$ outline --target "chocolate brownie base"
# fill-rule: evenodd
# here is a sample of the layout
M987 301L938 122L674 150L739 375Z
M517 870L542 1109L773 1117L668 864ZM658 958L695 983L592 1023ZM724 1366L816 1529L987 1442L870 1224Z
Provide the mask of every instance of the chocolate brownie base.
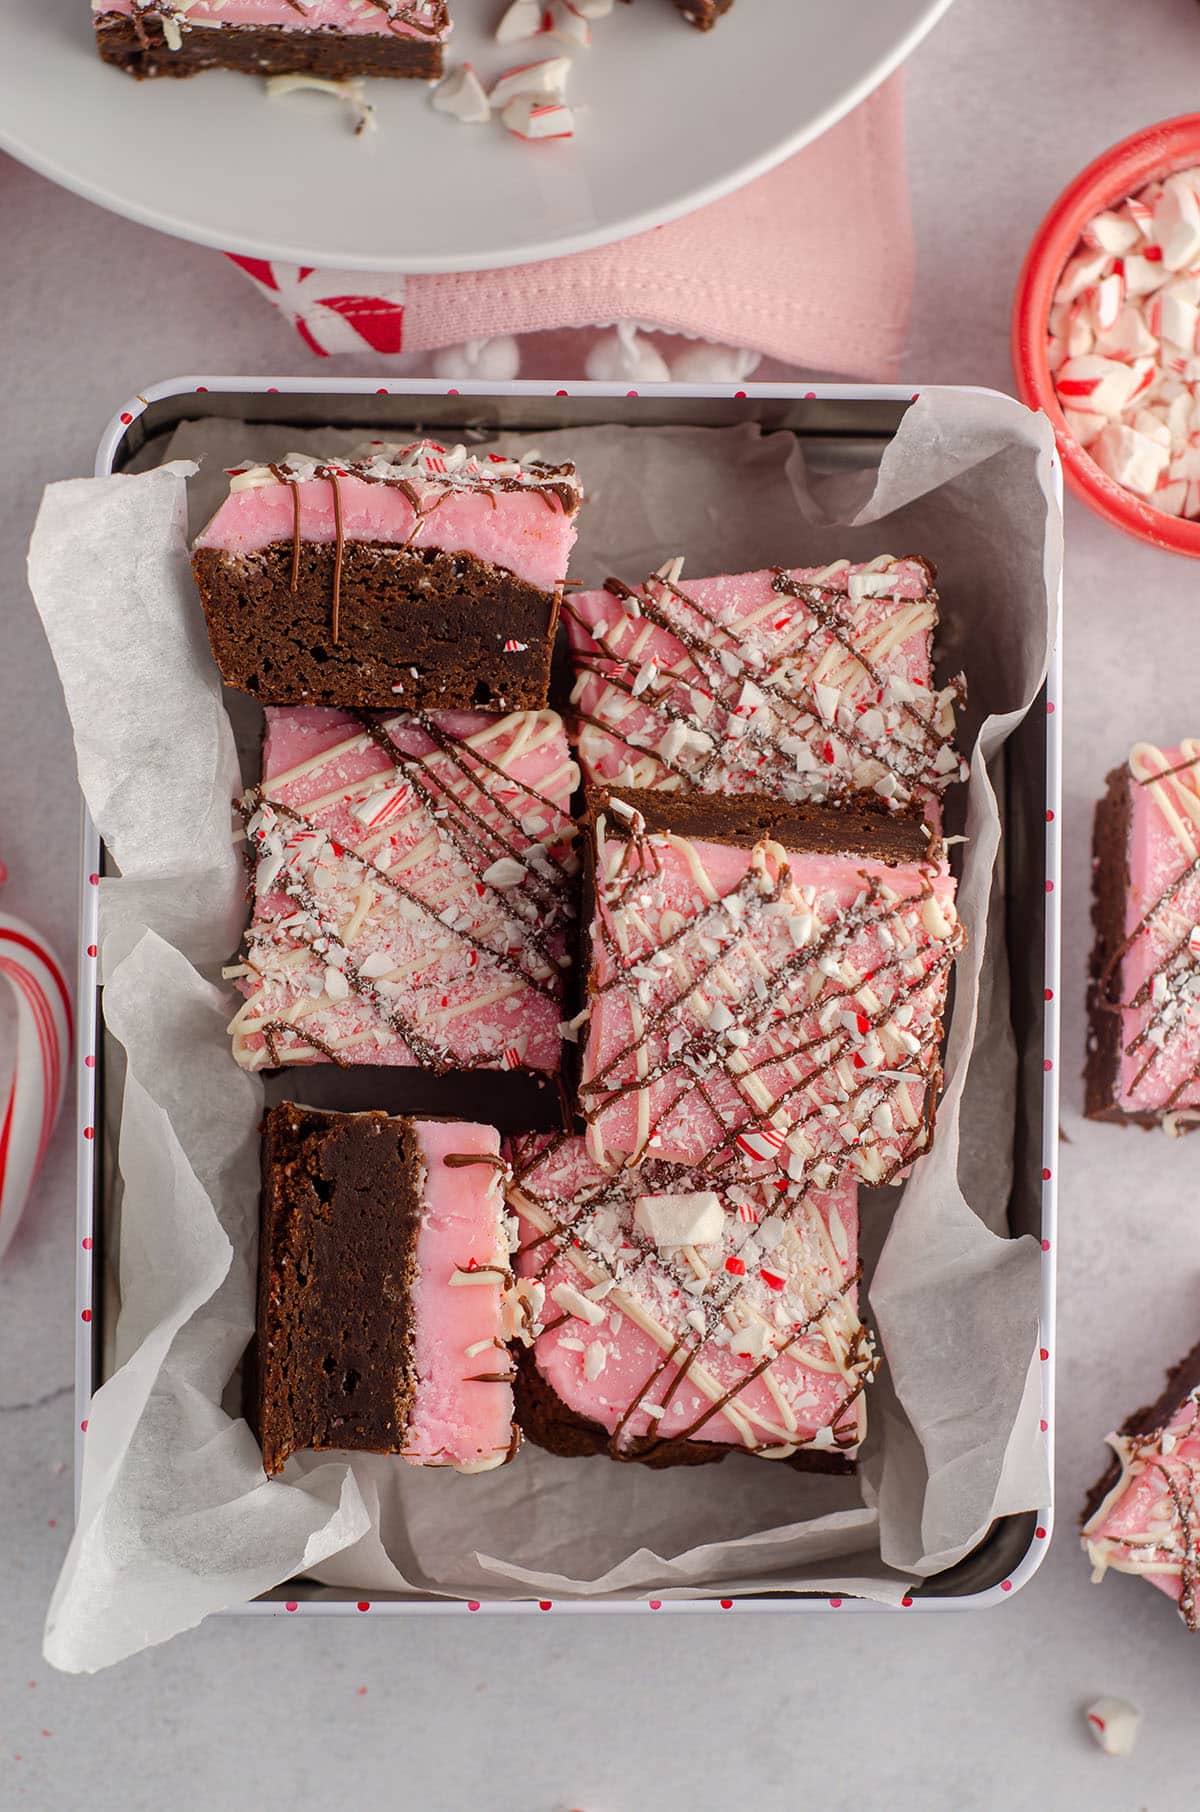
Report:
M558 1397L537 1366L534 1353L526 1349L519 1354L514 1392L515 1420L525 1436L546 1451L563 1458L579 1458L603 1455L622 1463L638 1463L654 1469L717 1463L743 1450L733 1444L647 1437L614 1450L611 1436L605 1428L573 1410ZM837 1451L813 1449L800 1451L786 1461L765 1463L786 1464L798 1470L844 1475L856 1472L855 1459Z
M675 4L687 21L698 29L704 31L711 29L716 23L718 18L730 9L734 0L675 0Z
M1192 1391L1200 1387L1200 1342L1168 1373L1163 1392L1155 1402L1136 1411L1128 1417L1117 1432L1126 1438L1153 1432L1164 1427ZM1088 1494L1080 1520L1085 1526L1097 1512L1120 1478L1121 1468L1119 1459L1114 1453L1105 1472Z
M629 819L610 808L614 798L641 814L647 833L673 832L684 838L747 848L766 835L796 853L856 855L892 866L928 861L934 841L918 815L893 814L883 800L839 808L814 804L793 804L767 796L689 794L671 791L617 787L586 789L589 823L604 812L608 836L620 839L629 834Z
M245 1412L262 1445L264 1470L273 1476L296 1451L335 1449L395 1453L401 1450L416 1384L406 1306L415 1271L424 1172L411 1122L376 1113L348 1116L323 1113L285 1101L267 1112L264 1125L257 1326L252 1362L246 1367Z
M335 545L301 541L293 591L293 543L289 540L236 556L214 548L198 549L192 560L216 663L226 684L267 704L305 704L384 709L538 710L546 704L560 599L471 554L407 548L391 543L346 541L339 564ZM337 591L337 635L334 639L335 580Z
M1097 1120L1152 1129L1161 1126L1161 1116L1148 1112L1127 1112L1116 1101L1122 1051L1122 1019L1116 1005L1122 997L1121 953L1125 938L1125 909L1130 882L1128 851L1131 816L1131 784L1128 766L1122 765L1108 773L1105 793L1095 808L1092 847L1092 921L1094 934L1086 1002L1085 1116Z
M182 26L182 43L177 51L167 46L160 17L147 13L139 21L118 13L101 13L95 21L97 48L102 59L138 79L161 77L184 78L203 71L222 69L259 76L304 73L331 79L370 76L437 78L442 74L442 43L439 39L385 35L347 36L332 28L295 29L276 25Z

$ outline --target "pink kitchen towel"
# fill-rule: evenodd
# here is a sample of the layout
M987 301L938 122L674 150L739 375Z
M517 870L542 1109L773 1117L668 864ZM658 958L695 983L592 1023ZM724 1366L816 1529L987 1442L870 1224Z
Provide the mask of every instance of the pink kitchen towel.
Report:
M409 276L311 269L237 256L234 260L293 322L310 350L320 355L370 350L391 356L550 330L634 322L655 330L741 348L800 367L874 379L891 375L904 345L912 290L913 248L905 173L901 78L896 76L814 143L760 179L678 221L595 250L517 267L471 273ZM531 156L559 155L557 146L534 146Z

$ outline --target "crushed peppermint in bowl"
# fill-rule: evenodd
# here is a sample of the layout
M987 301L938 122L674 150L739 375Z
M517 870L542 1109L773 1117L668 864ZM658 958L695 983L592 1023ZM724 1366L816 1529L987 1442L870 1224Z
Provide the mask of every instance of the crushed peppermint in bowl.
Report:
M1054 427L1065 476L1075 492L1108 521L1159 547L1200 558L1200 113L1154 125L1110 148L1079 174L1052 206L1034 237L1018 284L1012 324L1012 354L1019 392L1025 402L1046 412Z

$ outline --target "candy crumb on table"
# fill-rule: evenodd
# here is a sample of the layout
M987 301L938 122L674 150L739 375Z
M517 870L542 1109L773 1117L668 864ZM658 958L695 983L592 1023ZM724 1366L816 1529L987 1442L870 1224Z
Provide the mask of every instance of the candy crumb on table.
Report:
M1093 837L1093 948L1089 981L1085 1110L1090 1118L1162 1128L1173 1135L1189 1131L1200 1121L1200 742L1188 741L1173 749L1138 742L1123 765L1109 773L1105 794L1096 807Z

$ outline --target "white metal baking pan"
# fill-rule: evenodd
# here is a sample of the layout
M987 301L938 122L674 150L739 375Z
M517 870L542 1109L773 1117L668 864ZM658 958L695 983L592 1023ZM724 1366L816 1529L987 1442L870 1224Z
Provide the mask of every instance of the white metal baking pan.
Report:
M185 377L152 385L128 401L108 424L97 451L96 475L119 473L150 440L165 437L183 420L211 415L301 426L359 426L405 432L415 423L448 427L484 413L499 426L543 428L610 421L726 425L745 420L846 446L865 465L878 456L920 388L850 385L647 386L639 394L618 384L531 382L449 387L438 381ZM1039 1431L1053 1477L1060 957L1061 632L1050 658L1043 710L1035 706L1011 744L1026 785L1009 791L1008 860L1028 860L1024 872L1007 880L1028 902L1021 918L1026 971L1023 998L1012 1002L1024 1078L1035 1076L1017 1115L1025 1129L1010 1209L1013 1230L1041 1238ZM976 1549L954 1568L916 1586L901 1606L809 1593L781 1593L729 1599L501 1600L483 1603L394 1597L366 1601L297 1580L241 1608L265 1614L497 1614L541 1611L641 1613L939 1611L1001 1604L1029 1581L1045 1558L1053 1528L1053 1505L999 1519ZM76 1247L75 1453L76 1505L92 1394L102 1380L104 1238L101 1092L104 1068L96 957L103 850L95 827L85 809L82 842L77 1098L78 1156ZM1061 474L1055 458L1052 478L1061 507Z

